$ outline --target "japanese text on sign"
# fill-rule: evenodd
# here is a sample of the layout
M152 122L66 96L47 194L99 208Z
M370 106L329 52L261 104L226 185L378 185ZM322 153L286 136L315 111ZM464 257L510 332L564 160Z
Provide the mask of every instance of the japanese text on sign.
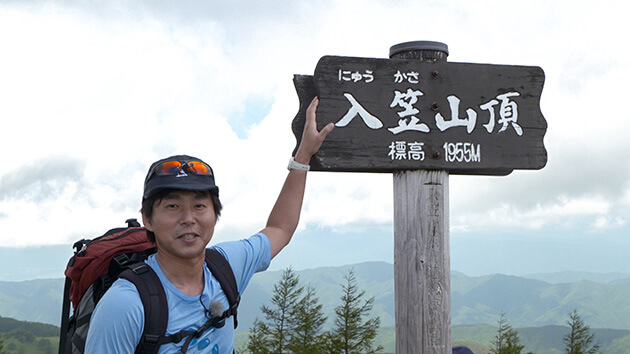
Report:
M294 82L300 102L299 111L292 123L292 130L300 147L307 108L314 97L319 97L317 128L333 123L336 127L310 161L312 171L365 172L387 173L408 170L444 170L451 174L506 175L517 169L540 169L546 165L547 157L544 141L547 125L541 110L540 101L544 83L544 71L536 66L481 64L423 60L414 58L394 58L390 59L331 56L322 56L318 62L313 75L294 75Z
M523 136L523 131L518 122L518 103L513 99L520 96L519 91L509 91L500 94L490 100L479 105L478 109L484 113L483 127L489 135L496 130L499 134L511 128L519 136ZM389 107L395 111L399 118L396 124L386 128L394 135L409 131L413 131L421 133L431 133L431 128L418 117L420 110L417 105L424 95L421 90L407 86L406 90L393 90ZM479 118L478 111L470 107L465 109L465 116L460 116L460 98L453 94L446 97L449 107L450 116L446 117L440 112L435 113L433 117L436 126L439 131L443 132L456 127L464 127L469 135L475 130ZM371 113L356 99L352 93L344 92L344 96L350 105L348 111L336 122L336 126L343 128L358 116L368 128L375 130L384 127L383 120ZM446 143L443 144L444 152L444 159L448 162L481 162L481 145L465 142ZM388 156L393 160L424 160L423 142L410 142L397 140L388 145ZM374 70L355 71L339 69L339 81L370 84L374 81ZM418 72L412 71L402 72L398 70L393 76L393 82L399 84L420 84L420 76ZM437 108L435 102L432 108Z

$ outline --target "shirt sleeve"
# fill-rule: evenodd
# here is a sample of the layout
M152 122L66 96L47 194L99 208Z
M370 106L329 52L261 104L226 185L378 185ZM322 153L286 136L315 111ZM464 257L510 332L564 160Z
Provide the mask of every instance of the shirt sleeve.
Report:
M144 309L139 295L134 285L125 279L118 279L103 296L96 306L90 321L90 326L86 342L85 353L134 353L140 339L144 325Z
M225 256L231 266L237 282L238 290L242 293L247 286L251 278L256 272L260 272L265 270L269 267L271 259L271 249L268 237L262 233L257 233L249 238L234 242L226 242L217 244L213 247Z

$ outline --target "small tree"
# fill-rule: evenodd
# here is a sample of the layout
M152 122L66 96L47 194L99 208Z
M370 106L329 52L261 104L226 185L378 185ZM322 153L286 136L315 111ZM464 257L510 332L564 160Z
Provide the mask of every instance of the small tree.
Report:
M271 351L275 353L284 353L291 334L291 314L303 290L299 285L299 278L290 267L284 271L278 284L274 285L274 294L271 301L275 307L273 308L263 305L261 309L265 317L271 346Z
M327 318L323 315L322 306L316 297L315 289L309 286L306 290L306 294L295 306L292 312L291 319L292 326L291 331L291 338L287 347L292 353L312 353L314 354L322 352L324 337L321 333L322 327Z
M505 312L502 312L499 321L499 327L493 343L492 342L493 346L490 350L491 353L498 354L520 354L524 347L524 345L520 345L520 340L519 335L517 330L513 329L511 325L507 321L505 316Z
M299 278L290 267L284 270L279 281L274 287L273 296L271 300L273 306L262 305L261 310L265 318L263 321L256 320L249 338L250 342L248 349L255 353L284 353L291 337L291 332L292 322L291 316L302 292L304 288L299 286Z
M372 346L380 325L380 318L378 317L368 319L364 322L364 317L367 317L373 306L374 297L364 300L365 290L359 292L353 270L351 269L345 278L346 282L342 287L341 305L335 308L335 328L326 335L327 341L327 351L334 353L373 353L382 350L382 345L374 349Z
M570 354L590 354L599 353L600 346L599 342L593 343L595 336L590 331L590 326L585 325L576 308L569 314L570 320L566 322L570 328L570 333L564 336L563 340L565 344L565 353Z
M267 336L268 329L266 325L257 319L253 322L253 325L248 336L249 342L248 340L247 349L251 354L270 354L270 343Z

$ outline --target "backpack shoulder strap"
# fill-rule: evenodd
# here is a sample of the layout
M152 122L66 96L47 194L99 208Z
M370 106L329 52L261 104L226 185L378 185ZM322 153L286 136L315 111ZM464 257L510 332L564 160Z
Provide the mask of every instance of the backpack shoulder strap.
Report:
M221 253L214 249L206 249L206 262L207 266L213 275L219 282L229 302L230 308L224 312L224 317L234 316L234 328L236 328L238 324L237 317L237 309L240 302L240 296L237 285L236 280L231 267L227 260Z
M64 292L62 300L62 313L60 333L60 337L59 354L65 353L69 351L66 347L69 342L67 341L68 333L70 329L70 301L69 297L70 289L72 281L69 277L65 277Z
M168 306L165 291L157 275L150 266L143 262L130 265L130 267L121 273L120 277L131 281L137 288L143 304L145 316L143 333L139 344L136 349L136 353L157 353L161 344L160 339L166 332L168 321Z
M157 353L160 345L172 341L177 342L192 333L184 331L168 338L164 337L168 322L168 306L164 289L156 273L144 261L131 265L119 276L130 281L137 287L144 307L145 324L140 342L135 353ZM240 296L231 266L223 255L214 249L206 249L206 264L213 275L219 282L230 304L230 308L224 312L223 317L234 316L234 327L237 328L237 308L240 302Z

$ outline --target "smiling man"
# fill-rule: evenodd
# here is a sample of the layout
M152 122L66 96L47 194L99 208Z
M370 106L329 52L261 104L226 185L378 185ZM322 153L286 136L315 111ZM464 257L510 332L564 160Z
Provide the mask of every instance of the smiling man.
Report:
M165 337L184 331L196 331L208 323L212 307L229 308L228 300L218 281L205 265L206 248L211 239L222 208L212 168L200 159L184 155L177 155L160 160L152 164L146 177L141 211L149 240L156 243L157 252L145 261L154 270L166 292L168 307L168 324ZM267 269L271 260L288 244L298 224L304 193L308 163L333 127L331 123L318 132L316 126L316 110L318 102L316 97L307 110L305 126L301 142L294 158L290 159L288 176L268 219L266 227L251 237L240 241L220 243L212 247L227 259L234 274L239 293L243 292L254 273ZM141 340L144 326L144 310L138 291L132 283L124 279L118 279L98 303L91 320L85 353L133 353ZM234 320L230 315L221 326L212 326L195 337L163 343L158 353L229 353L233 352Z

